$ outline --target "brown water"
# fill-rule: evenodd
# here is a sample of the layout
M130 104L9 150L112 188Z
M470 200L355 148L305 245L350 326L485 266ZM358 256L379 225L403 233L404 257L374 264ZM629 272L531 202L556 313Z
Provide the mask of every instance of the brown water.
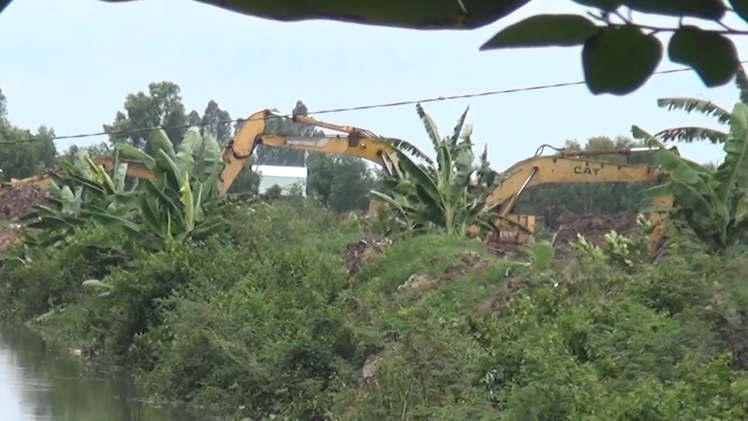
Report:
M146 404L135 398L132 388L124 381L101 379L86 369L83 360L64 350L49 345L34 333L22 328L0 327L0 420L5 421L198 421L198 419L173 408Z

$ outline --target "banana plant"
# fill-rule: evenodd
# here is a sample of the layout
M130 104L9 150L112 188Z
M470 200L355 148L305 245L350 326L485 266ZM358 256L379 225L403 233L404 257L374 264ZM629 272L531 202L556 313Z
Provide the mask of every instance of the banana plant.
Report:
M141 162L155 175L154 180L146 180L141 184L144 194L139 196L139 213L135 221L136 225L122 223L127 231L146 244L157 248L168 247L173 243L201 237L217 231L221 225L217 223L210 223L206 218L205 207L213 204L218 192L218 185L223 166L220 146L212 136L203 138L197 128L191 127L176 150L164 130L159 129L151 132L149 138L149 144L152 156L128 144L117 144L114 148L124 154Z
M493 229L485 211L485 201L497 184L496 173L490 170L487 158L487 150L482 154L480 166L475 166L471 139L472 127L465 124L468 108L459 118L451 136L442 138L435 123L419 103L416 108L435 149L436 157L434 161L417 162L403 150L396 149L397 161L390 164L399 166L400 172L384 178L383 183L387 192L372 190L372 195L390 205L397 213L401 221L416 229L431 227L440 228L450 235L465 235L469 227L474 224Z
M682 217L700 240L715 252L729 256L742 252L748 236L748 105L739 101L730 113L729 128L723 149L725 153L724 161L714 171L705 167L680 157L667 149L653 136L636 126L632 126L632 133L636 138L644 140L651 146L657 149L655 157L665 175L664 184L646 190L645 194L650 197L673 195L676 203L673 212L675 217Z
M697 112L706 116L715 117L718 123L725 125L729 124L731 115L730 111L704 99L692 98L662 98L657 101L658 107L670 110L682 110L688 113ZM714 144L724 143L730 135L726 131L696 126L686 126L663 130L655 134L654 137L663 141L675 141L689 143L696 141L708 141ZM736 75L735 82L741 102L748 105L748 77L742 65Z
M60 164L63 174L49 173L49 196L46 205L39 205L21 219L27 228L41 231L39 236L26 235L26 244L49 246L59 245L68 236L75 232L79 228L93 224L107 224L112 223L111 215L125 215L134 209L133 193L125 189L127 163L119 163L116 152L113 160L114 164L112 174L108 173L103 167L94 163L85 152L75 156L73 163L63 160Z

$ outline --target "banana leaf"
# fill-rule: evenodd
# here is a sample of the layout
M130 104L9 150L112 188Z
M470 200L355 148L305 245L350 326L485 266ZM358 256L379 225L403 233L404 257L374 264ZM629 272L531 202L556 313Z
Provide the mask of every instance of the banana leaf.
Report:
M160 171L155 159L150 155L139 149L127 143L118 143L114 145L116 150L129 157L141 162L153 173L156 174Z
M195 158L201 149L202 143L202 138L197 127L190 127L185 134L185 135L177 150L176 155L174 160L176 165L180 171L188 174L192 174L195 167L196 162Z

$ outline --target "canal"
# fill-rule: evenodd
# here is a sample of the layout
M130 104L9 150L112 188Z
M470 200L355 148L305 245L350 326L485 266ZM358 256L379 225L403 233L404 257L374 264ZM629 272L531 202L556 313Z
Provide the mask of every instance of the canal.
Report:
M197 421L197 419L170 407L161 407L144 403L136 397L127 382L115 380L105 380L85 369L85 364L82 359L65 350L52 346L33 333L23 328L0 327L0 405L2 421Z

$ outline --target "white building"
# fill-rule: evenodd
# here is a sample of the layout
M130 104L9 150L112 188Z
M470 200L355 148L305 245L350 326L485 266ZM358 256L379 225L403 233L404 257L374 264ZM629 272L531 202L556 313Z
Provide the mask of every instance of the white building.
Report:
M255 165L251 169L260 175L259 192L261 194L265 193L271 186L277 185L287 194L294 185L299 185L304 196L306 195L306 188L308 173L307 167L276 166L262 165Z

